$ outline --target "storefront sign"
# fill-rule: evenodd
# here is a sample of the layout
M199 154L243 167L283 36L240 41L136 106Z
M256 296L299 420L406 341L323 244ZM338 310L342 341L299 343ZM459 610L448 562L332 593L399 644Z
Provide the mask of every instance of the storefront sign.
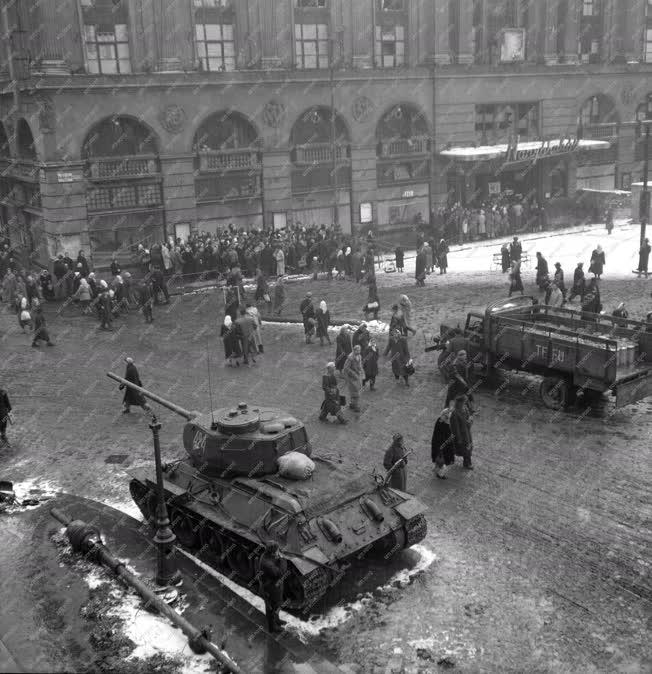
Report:
M579 139L575 138L561 138L558 140L543 140L539 146L534 148L530 147L519 149L518 142L518 138L509 140L505 162L507 164L527 161L534 163L539 159L561 155L572 152L579 147Z
M414 190L405 190L402 195L403 198L410 198L414 197Z
M489 182L488 185L488 191L490 195L496 195L500 194L501 190L501 183L499 182Z
M70 183L82 180L82 175L78 172L57 172L57 183Z
M366 224L371 223L373 219L372 204L367 202L360 204L360 220L361 224Z

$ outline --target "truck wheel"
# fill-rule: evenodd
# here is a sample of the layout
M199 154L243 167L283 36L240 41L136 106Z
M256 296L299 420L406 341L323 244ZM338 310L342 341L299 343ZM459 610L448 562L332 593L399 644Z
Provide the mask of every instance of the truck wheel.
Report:
M551 377L546 377L541 384L540 389L540 395L545 406L553 410L559 410L564 408L568 403L570 397L569 384L563 379Z

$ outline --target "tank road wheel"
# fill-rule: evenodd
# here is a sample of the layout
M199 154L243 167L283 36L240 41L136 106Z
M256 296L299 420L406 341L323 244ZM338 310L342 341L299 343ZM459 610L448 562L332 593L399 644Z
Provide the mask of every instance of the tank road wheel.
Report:
M227 563L230 570L240 578L240 580L249 585L255 577L256 573L255 554L244 547L230 542L226 555Z
M199 528L199 524L186 514L179 510L174 509L170 509L169 513L170 525L177 539L181 546L190 550L197 549L200 545Z
M546 407L552 410L558 410L562 409L567 405L569 398L569 385L567 381L560 378L550 377L546 377L541 384L540 389L540 395L543 402Z
M375 556L379 556L385 559L388 559L403 550L406 546L407 539L405 528L400 528L392 531L374 544L373 549Z
M219 532L214 527L207 523L204 523L199 532L199 534L202 550L214 563L216 566L223 567L226 549L225 542Z

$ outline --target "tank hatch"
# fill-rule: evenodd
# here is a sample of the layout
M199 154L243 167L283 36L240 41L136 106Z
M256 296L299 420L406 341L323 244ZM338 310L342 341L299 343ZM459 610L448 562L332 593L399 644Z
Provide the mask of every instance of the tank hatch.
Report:
M250 409L246 403L241 403L235 408L224 410L218 410L214 417L218 428L222 432L226 434L241 434L253 432L257 429L260 421L259 409Z

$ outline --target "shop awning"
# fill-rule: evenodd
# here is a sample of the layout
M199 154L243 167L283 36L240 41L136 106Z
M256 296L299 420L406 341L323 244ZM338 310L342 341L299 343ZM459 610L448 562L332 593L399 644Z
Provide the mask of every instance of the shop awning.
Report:
M509 163L525 162L582 151L603 150L611 148L611 144L606 141L592 140L562 139L520 142L474 147L454 147L440 152L440 155L462 162L475 162L502 159Z

